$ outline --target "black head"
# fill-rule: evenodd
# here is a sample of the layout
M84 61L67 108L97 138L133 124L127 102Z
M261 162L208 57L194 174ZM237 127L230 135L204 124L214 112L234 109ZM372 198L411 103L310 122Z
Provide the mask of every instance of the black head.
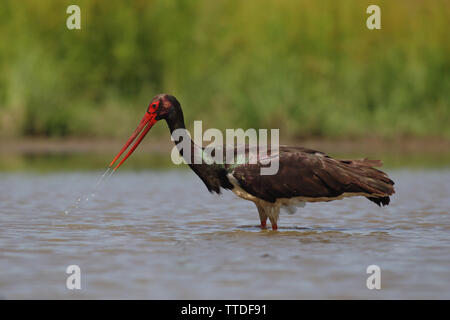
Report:
M166 94L159 94L153 98L149 105L147 112L155 114L155 119L158 121L164 119L166 120L173 117L173 115L179 114L181 111L181 107L179 102L174 96Z

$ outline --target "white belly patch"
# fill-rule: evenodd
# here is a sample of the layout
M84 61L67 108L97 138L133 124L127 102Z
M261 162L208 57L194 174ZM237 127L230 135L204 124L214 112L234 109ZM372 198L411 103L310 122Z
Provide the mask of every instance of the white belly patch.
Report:
M241 188L236 178L235 178L231 173L227 175L229 182L235 187L232 190L234 194L243 199L251 201L258 205L266 207L273 207L273 209L277 210L281 209L285 211L289 214L295 214L295 213L299 207L305 207L306 203L302 197L298 197L287 199L289 198L279 198L273 203L260 199L250 194Z

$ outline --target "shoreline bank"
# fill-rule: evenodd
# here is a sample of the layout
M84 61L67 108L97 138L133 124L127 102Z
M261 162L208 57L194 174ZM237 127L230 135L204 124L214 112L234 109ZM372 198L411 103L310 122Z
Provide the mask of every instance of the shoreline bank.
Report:
M303 146L330 154L356 154L361 153L361 155L368 154L387 153L400 154L431 153L436 154L450 152L450 140L429 138L393 139L379 139L375 138L363 139L347 139L311 138L310 139L300 140L280 141L281 145ZM31 138L19 139L15 138L13 139L0 139L0 154L22 154L75 153L100 153L100 154L117 152L123 145L126 140L112 139L91 139L69 138L65 139L57 138ZM170 152L174 145L170 139L151 139L144 140L139 149L140 153L165 153Z
M122 147L124 142L119 140L81 139L22 139L0 140L0 172L18 172L27 171L38 172L103 170ZM324 152L332 157L340 159L357 159L366 158L383 161L383 169L396 168L450 168L450 141L434 139L389 140L371 139L350 140L312 139L307 139L302 141L280 141L284 144L302 146ZM121 170L178 169L187 168L183 165L176 165L171 162L171 151L175 144L169 139L158 139L158 137L148 137L141 145Z

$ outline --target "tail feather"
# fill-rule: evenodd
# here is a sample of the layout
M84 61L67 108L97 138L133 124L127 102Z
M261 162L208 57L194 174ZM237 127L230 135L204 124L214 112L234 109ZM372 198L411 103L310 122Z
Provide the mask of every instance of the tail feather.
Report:
M350 166L360 168L362 175L361 180L370 187L376 190L377 196L371 197L365 197L379 206L386 206L389 204L390 200L389 196L395 193L394 186L394 182L382 171L378 170L372 167L380 167L384 164L379 160L370 160L366 158L361 160L351 160L349 164Z
M375 166L380 167L383 163L379 160L371 160L367 159L355 160L340 160L343 165L347 167L347 170L354 179L354 183L356 184L358 189L361 189L372 196L365 197L369 200L375 203L379 206L387 206L390 202L390 198L389 196L395 193L394 187L394 182L384 172L374 168Z
M347 160L340 160L340 161L353 166L357 166L362 167L360 166L367 167L382 167L383 165L382 161L380 160L370 160L367 158L363 158L365 159Z
M380 198L374 197L365 197L369 200L375 203L379 206L381 207L383 204L383 206L387 206L390 202L390 197L388 196L384 197L378 197Z

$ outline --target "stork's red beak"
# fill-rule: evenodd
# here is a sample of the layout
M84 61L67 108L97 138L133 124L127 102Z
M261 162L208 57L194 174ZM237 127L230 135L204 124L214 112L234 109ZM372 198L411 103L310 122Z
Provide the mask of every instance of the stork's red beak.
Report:
M110 164L109 167L110 169L114 164L120 157L122 154L139 135L139 137L125 156L117 165L114 169L115 170L120 167L123 163L134 151L141 142L145 136L151 128L158 120L155 119L156 115L154 112L151 112L153 108L149 107L149 109L144 116L140 122L138 126L134 132L120 151Z

